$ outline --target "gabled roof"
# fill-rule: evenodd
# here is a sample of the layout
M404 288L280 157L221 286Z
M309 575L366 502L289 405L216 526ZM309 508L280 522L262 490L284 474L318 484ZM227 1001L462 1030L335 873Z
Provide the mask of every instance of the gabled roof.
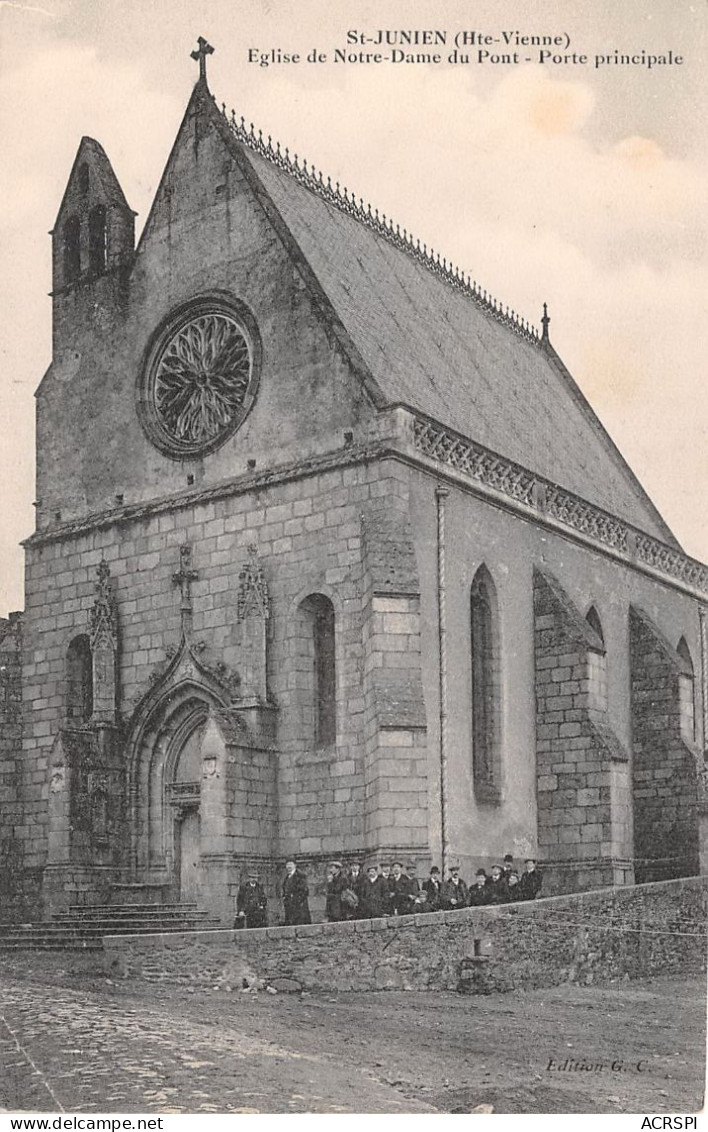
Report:
M204 84L196 84L189 107L210 115L285 239L301 261L348 337L376 404L406 405L664 541L679 545L551 346L516 315L508 315L456 271L437 261L391 224L367 210L288 156L219 111Z

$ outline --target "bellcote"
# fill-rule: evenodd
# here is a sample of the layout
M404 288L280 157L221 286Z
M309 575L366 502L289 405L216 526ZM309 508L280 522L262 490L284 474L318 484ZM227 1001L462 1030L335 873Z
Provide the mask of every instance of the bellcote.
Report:
M57 294L85 283L89 283L131 261L135 247L134 219L136 215L129 206L110 163L101 145L92 138L82 137L51 236L53 241L53 294Z

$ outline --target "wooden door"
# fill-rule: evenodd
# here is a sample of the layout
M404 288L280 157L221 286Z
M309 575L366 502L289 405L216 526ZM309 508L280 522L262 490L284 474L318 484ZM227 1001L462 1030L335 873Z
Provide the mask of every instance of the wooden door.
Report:
M198 879L200 859L200 819L198 811L189 811L184 816L179 826L179 866L180 900L185 901L196 901L198 897Z

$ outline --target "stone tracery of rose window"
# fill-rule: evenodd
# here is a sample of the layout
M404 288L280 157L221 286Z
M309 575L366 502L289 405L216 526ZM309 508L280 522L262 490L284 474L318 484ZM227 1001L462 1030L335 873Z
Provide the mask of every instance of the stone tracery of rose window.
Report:
M152 443L166 455L178 459L200 457L220 447L242 424L253 405L259 386L262 349L258 328L250 311L235 297L217 295L198 298L173 313L156 333L138 377L137 410L143 427Z
M158 418L170 436L191 445L210 442L228 429L244 404L251 372L251 357L248 343L236 321L225 313L208 313L192 319L174 334L163 351L155 371L154 384L155 407Z

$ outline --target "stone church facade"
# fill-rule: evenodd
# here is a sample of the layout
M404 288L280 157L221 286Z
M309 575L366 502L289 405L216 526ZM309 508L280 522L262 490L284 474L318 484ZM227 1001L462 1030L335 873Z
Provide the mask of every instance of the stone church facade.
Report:
M196 85L137 249L132 212L101 145L87 137L80 145L53 232L53 360L37 392L37 525L26 546L26 609L0 624L2 687L0 830L4 916L11 918L94 901L191 899L229 921L242 871L255 864L272 885L289 855L306 865L316 888L330 859L458 864L467 872L508 852L541 859L549 893L687 875L700 871L705 711L707 568L685 556L551 347L547 317L540 335L393 224L217 107L202 76Z

